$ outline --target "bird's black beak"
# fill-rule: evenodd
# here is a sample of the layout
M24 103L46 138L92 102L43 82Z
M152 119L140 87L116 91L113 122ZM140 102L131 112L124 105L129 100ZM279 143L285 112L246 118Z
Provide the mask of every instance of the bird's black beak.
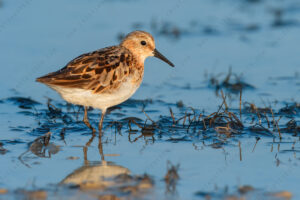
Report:
M171 62L164 56L156 49L154 49L153 54L154 52L154 56L169 64L170 66L175 67L175 65Z

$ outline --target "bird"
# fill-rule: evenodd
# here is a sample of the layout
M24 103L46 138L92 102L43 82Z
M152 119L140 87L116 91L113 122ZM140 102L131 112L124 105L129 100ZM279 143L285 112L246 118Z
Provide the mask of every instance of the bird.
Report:
M104 117L108 108L118 105L130 98L140 86L142 82L144 74L144 63L146 58L152 56L160 59L168 64L172 67L176 66L156 49L154 38L150 33L143 31L137 30L126 35L119 45L111 46L80 55L69 62L64 67L57 71L47 74L36 79L36 81L44 84L58 92L63 99L68 102L76 105L80 105L84 107L84 114L83 123L94 132L96 131L89 122L87 111L89 107L100 109L102 113L98 128L100 134L103 124Z

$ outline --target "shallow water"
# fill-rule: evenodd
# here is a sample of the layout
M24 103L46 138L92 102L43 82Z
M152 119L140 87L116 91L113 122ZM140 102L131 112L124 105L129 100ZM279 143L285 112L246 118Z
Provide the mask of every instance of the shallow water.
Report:
M3 0L0 9L0 56L1 60L0 89L1 93L0 112L1 135L0 140L0 187L8 190L3 199L13 199L26 194L18 189L31 190L44 189L50 198L95 198L108 193L124 198L167 199L204 199L203 193L208 193L214 199L223 199L229 194L240 195L236 188L250 184L255 190L249 194L248 199L275 198L264 194L285 190L293 194L294 200L299 198L298 182L300 177L298 169L300 148L299 143L300 87L299 62L300 4L297 0L275 1L221 1L181 1L96 1L92 0L85 2L77 0L71 2L51 1L43 2L32 0L11 2ZM54 91L34 81L36 77L63 67L69 60L82 53L118 43L118 36L136 29L143 29L154 34L157 48L177 66L173 68L154 58L146 59L144 83L134 96L109 114L105 120L105 129L100 147L97 135L87 147L92 135L82 122L83 113L78 107L67 105ZM212 127L204 130L203 124L187 120L183 127L183 119L174 126L169 107L173 110L176 121L190 112L192 119L194 107L197 117L202 113L206 116L218 110L223 101L220 91L216 92L216 87L221 87L224 91L230 111L239 115L239 91L223 83L231 68L230 85L240 78L243 84L242 101L252 103L259 107L272 107L282 135L281 141L277 130L270 126L271 132L252 128L261 123L255 113L249 113L244 103L242 121L244 128L233 133L229 137ZM113 185L101 190L79 190L73 187L65 187L57 184L70 174L87 163L101 170L103 166L116 173L121 169L130 171L131 179L115 187L116 180L112 180ZM168 167L178 165L179 179L170 185L164 180ZM48 146L35 139L50 131L51 135ZM148 174L153 183L142 189L140 178ZM95 127L99 118L99 112L94 110L88 114ZM135 117L140 127L132 124L133 131L129 130L128 117ZM284 131L292 118L296 123L294 131ZM298 102L291 112L280 109ZM51 109L47 107L47 98L53 99ZM267 121L262 119L262 126L267 128ZM270 122L273 116L269 113ZM144 123L148 125L145 130Z

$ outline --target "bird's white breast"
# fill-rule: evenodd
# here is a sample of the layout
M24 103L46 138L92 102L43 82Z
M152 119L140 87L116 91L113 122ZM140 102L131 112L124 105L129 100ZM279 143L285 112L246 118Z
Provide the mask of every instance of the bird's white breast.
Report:
M140 84L134 84L131 80L127 80L127 81L122 83L120 87L121 88L116 89L113 91L104 93L96 94L91 90L87 90L76 88L69 88L58 86L50 86L55 90L67 101L74 104L86 106L89 106L103 110L105 110L110 107L117 105L125 101L131 97L136 91L139 88Z

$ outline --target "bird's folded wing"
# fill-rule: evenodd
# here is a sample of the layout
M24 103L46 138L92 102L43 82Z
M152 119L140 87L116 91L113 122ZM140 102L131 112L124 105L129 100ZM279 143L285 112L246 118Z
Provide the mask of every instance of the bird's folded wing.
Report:
M125 48L117 46L113 46L95 51L90 53L84 54L76 58L70 62L65 67L60 70L46 75L37 79L38 83L39 81L48 85L54 85L71 88L77 88L91 90L95 93L100 93L111 87L115 87L121 83L129 74L129 67L134 61L133 57L129 50Z

